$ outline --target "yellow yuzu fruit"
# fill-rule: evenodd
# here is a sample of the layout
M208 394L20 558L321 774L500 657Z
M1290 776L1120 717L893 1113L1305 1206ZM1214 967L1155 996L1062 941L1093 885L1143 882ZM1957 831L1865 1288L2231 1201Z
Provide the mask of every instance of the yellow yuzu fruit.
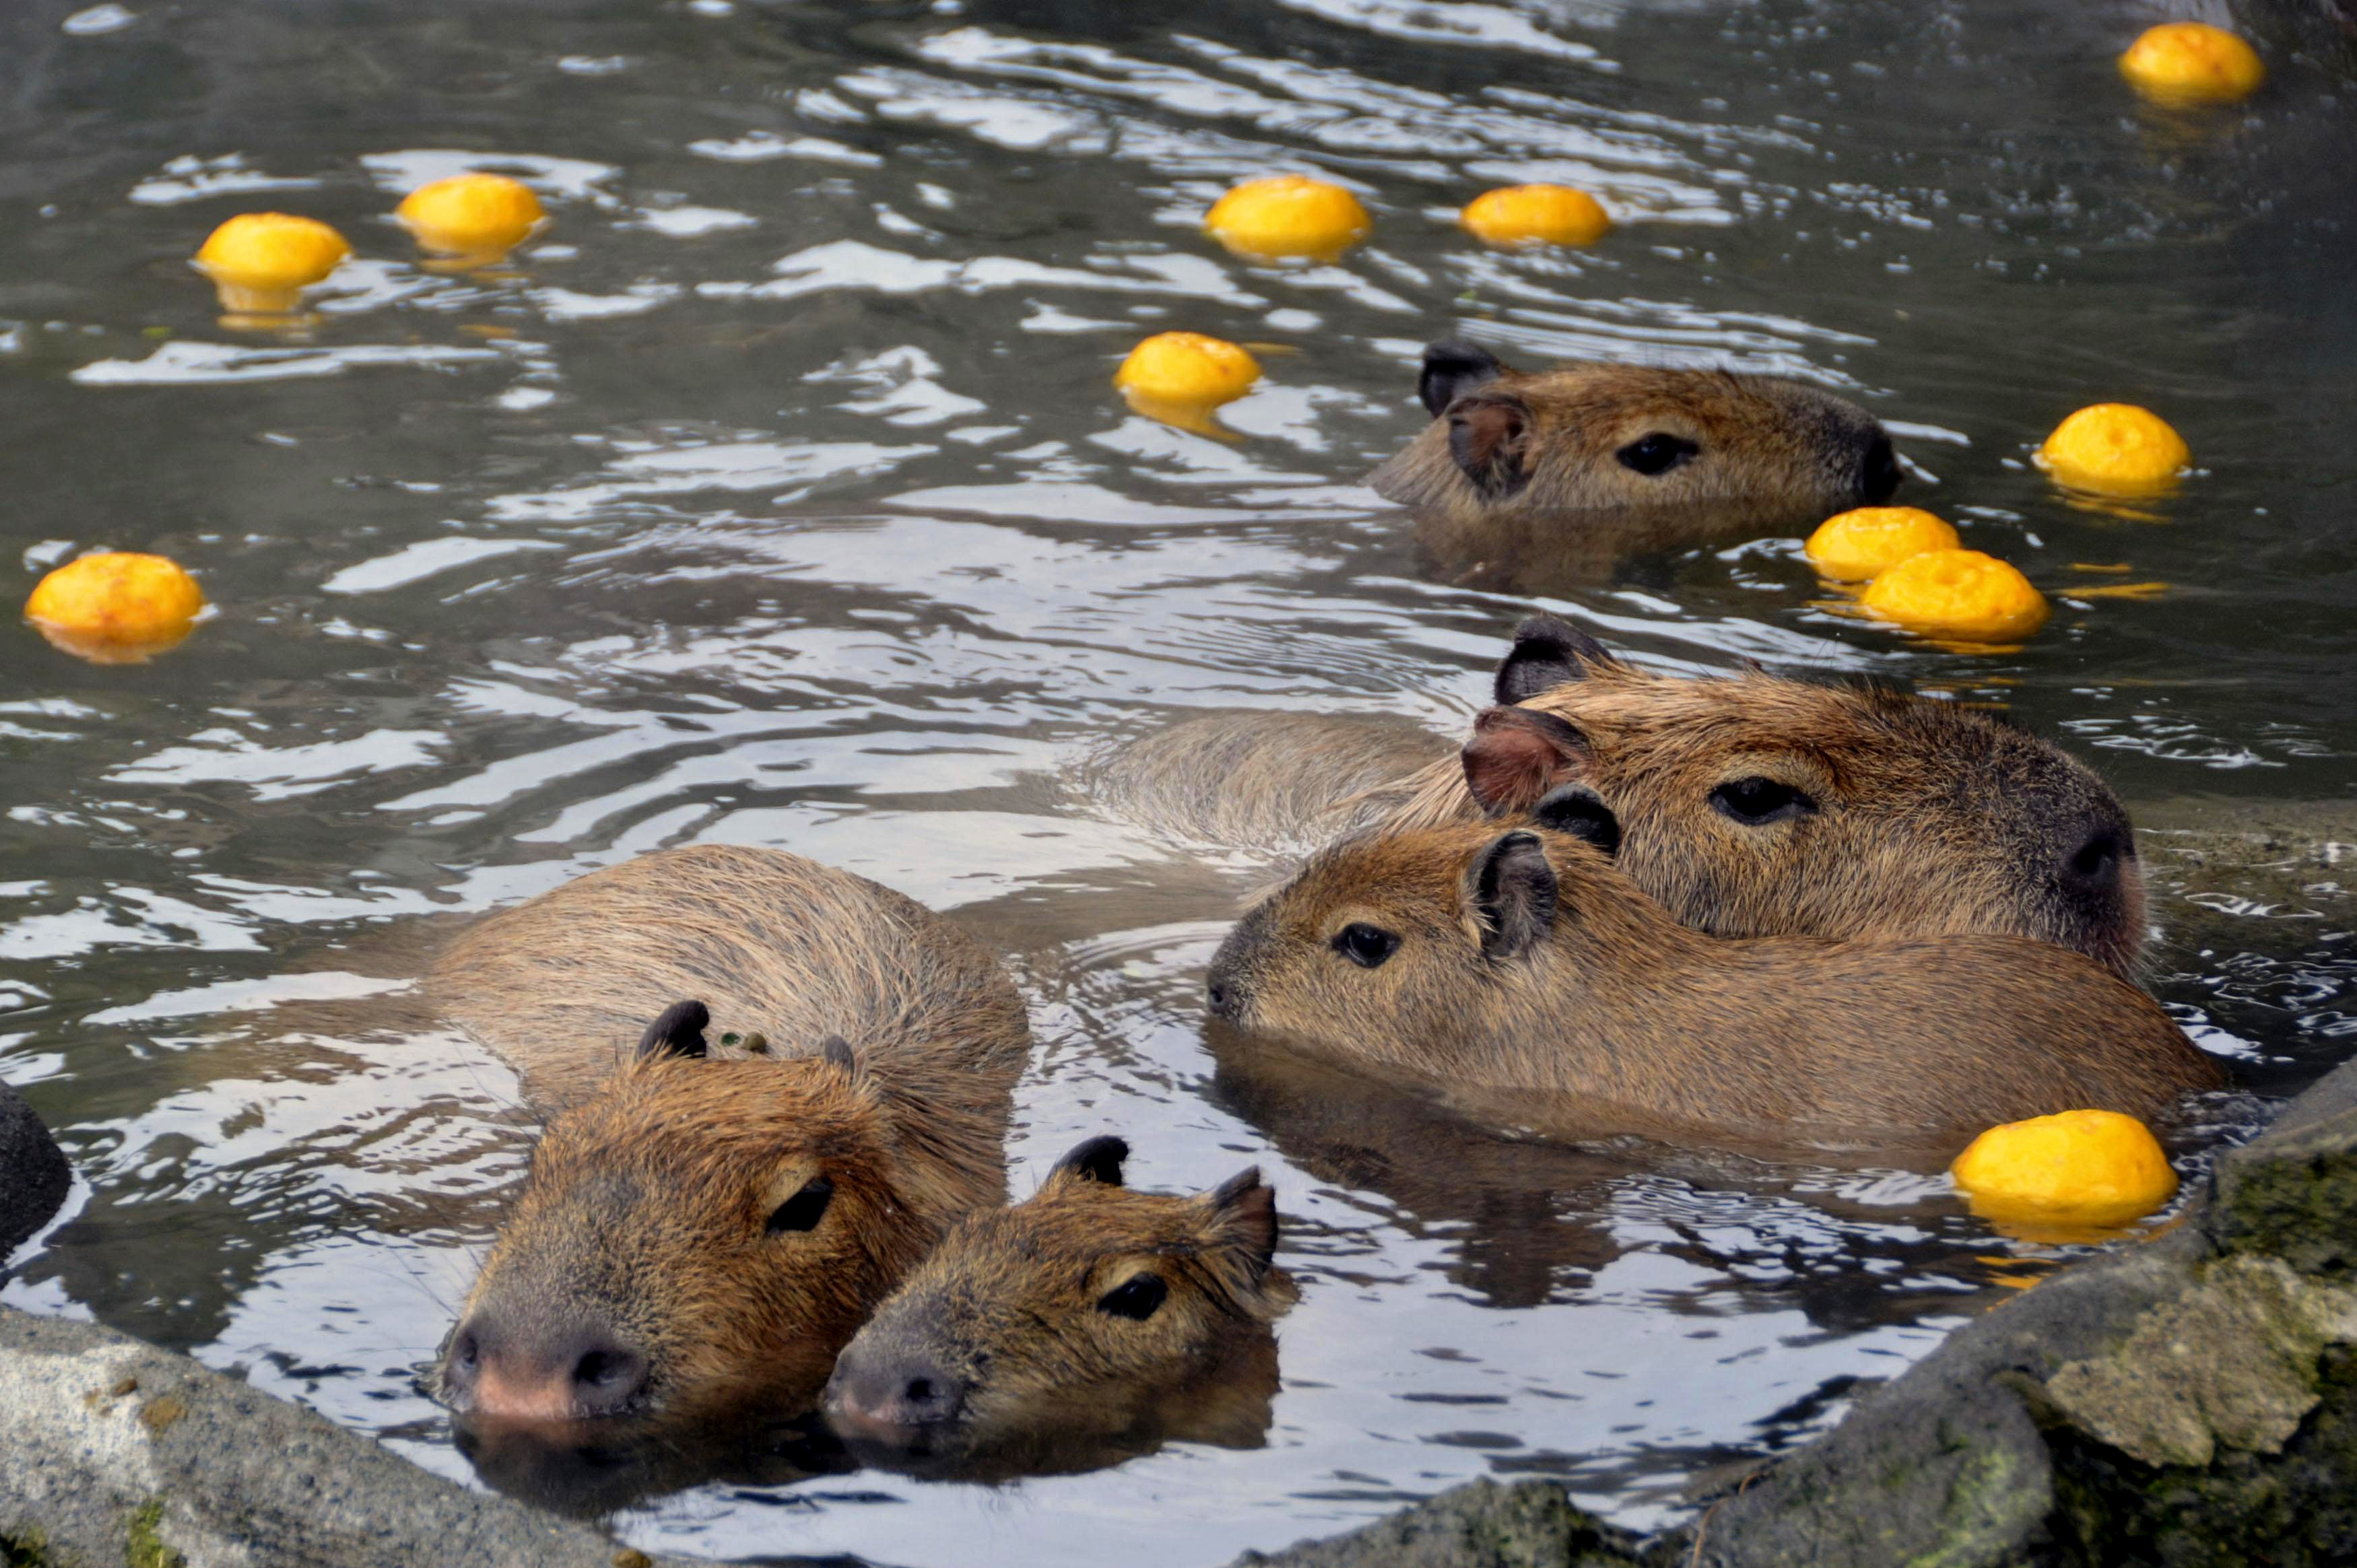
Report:
M2171 106L2223 103L2245 98L2265 83L2265 64L2248 43L2230 31L2200 22L2175 22L2148 28L2119 57L2119 69L2135 90L2151 101Z
M1898 506L1856 508L1825 520L1811 535L1803 546L1807 556L1825 576L1844 582L1864 582L1914 555L1932 551L1959 548L1961 539L1953 525L1923 509Z
M207 601L194 578L170 559L146 553L110 552L85 556L52 570L37 585L23 612L55 646L99 662L131 662L174 645L186 637Z
M1116 372L1114 385L1140 396L1170 403L1207 408L1232 401L1245 393L1260 375L1260 366L1252 354L1234 343L1194 332L1174 331L1157 334L1136 344Z
M1478 196L1460 211L1460 225L1484 242L1496 245L1532 244L1582 246L1599 241L1611 228L1611 219L1593 196L1572 188L1543 183L1493 189Z
M1357 196L1341 186L1299 175L1283 175L1248 181L1229 190L1211 208L1204 220L1204 230L1233 252L1258 257L1309 257L1329 260L1372 231L1372 220Z
M2175 430L2153 412L2136 405L2109 403L2083 407L2064 419L2047 438L2037 453L2038 464L2067 486L2112 494L2144 495L2169 489L2192 462L2190 448Z
M396 216L425 249L449 253L503 252L526 240L544 220L545 212L534 191L518 180L498 174L472 172L436 180L410 193L396 209Z
M2038 1225L2117 1227L2140 1218L2165 1204L2177 1189L2177 1177L2158 1141L2144 1124L2134 1117L2101 1110L2078 1110L2004 1124L1983 1132L1953 1163L1950 1174L1975 1213L1991 1219Z
M350 246L333 227L315 220L275 212L239 214L218 226L202 244L193 261L215 284L224 308L274 314L294 309L300 289L324 280L350 252Z
M2045 599L2014 566L1983 553L1965 549L1941 549L1912 555L1876 575L1860 598L1866 609L1921 633L1968 641L2007 642L2025 637L2041 626L2050 612Z

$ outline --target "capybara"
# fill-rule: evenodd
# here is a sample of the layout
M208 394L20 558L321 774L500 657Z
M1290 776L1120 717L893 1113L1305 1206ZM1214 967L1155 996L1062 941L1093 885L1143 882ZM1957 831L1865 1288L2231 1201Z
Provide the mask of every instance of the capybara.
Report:
M1027 1202L963 1218L842 1353L824 1399L829 1423L855 1446L938 1462L1020 1455L1069 1468L1075 1453L1105 1455L1104 1443L1128 1438L1127 1453L1168 1436L1256 1444L1266 1426L1275 1363L1271 1323L1296 1302L1296 1287L1272 1262L1279 1228L1273 1192L1252 1168L1192 1198L1136 1192L1121 1185L1125 1144L1100 1136L1071 1150Z
M1091 766L1096 802L1176 840L1262 849L1326 841L1362 828L1391 830L1523 812L1544 793L1573 780L1588 784L1620 824L1620 867L1682 921L1719 935L1922 936L1971 932L2026 935L2073 948L2126 973L2147 934L2136 843L2126 810L2098 777L2052 745L1960 704L1869 687L1798 682L1755 671L1697 680L1655 674L1617 659L1596 639L1557 618L1537 615L1523 621L1493 681L1496 699L1458 755L1413 725L1318 714L1226 713L1187 721L1109 752Z
M2072 948L2125 974L2148 935L2134 832L2121 801L2092 771L2047 743L1970 708L1868 686L1808 684L1753 672L1696 681L1651 674L1615 659L1593 639L1554 617L1533 617L1521 626L1495 682L1501 704L1480 714L1457 764L1428 765L1383 826L1399 830L1488 814L1512 818L1568 782L1586 783L1617 821L1619 867L1684 924L1725 936L1915 937L1971 933L2019 935Z
M546 1422L589 1417L707 1418L725 1409L807 1407L844 1343L958 1215L1005 1201L1002 1138L1029 1042L1024 1004L994 959L937 916L883 886L776 850L693 845L595 873L479 924L452 945L429 979L453 1017L519 1067L533 1097L565 1106L538 1142L527 1183L486 1260L439 1366L439 1391L475 1420ZM649 998L684 996L648 1027L634 1057L616 1049L617 1027ZM715 1051L705 1032L717 1025L757 1047Z
M1837 511L1888 500L1901 477L1888 433L1868 413L1848 402L1794 381L1727 371L1587 362L1532 373L1512 369L1475 345L1444 340L1426 349L1418 392L1434 422L1368 478L1377 493L1415 511L1422 546L1461 578L1504 590L1592 580L1620 556L1725 542L1811 525Z
M1323 853L1235 926L1211 964L1208 998L1215 1015L1375 1070L1554 1102L1608 1124L1728 1132L1736 1136L1844 1145L1893 1133L1960 1136L2002 1122L2082 1107L2152 1116L2185 1092L2219 1087L2223 1075L2144 993L2074 951L2011 936L1967 935L1928 940L1714 939L1676 922L1609 861L1610 817L1582 785L1541 803L1535 818L1562 832L1464 824L1348 841Z

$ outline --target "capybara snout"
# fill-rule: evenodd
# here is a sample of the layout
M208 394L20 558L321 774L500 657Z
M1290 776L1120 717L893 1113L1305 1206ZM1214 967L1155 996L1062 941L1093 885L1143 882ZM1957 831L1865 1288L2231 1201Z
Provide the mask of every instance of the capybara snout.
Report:
M1117 1434L1173 1417L1168 1402L1199 1394L1254 1347L1269 1350L1267 1326L1294 1302L1293 1285L1272 1263L1278 1227L1273 1194L1253 1169L1191 1198L1135 1192L1121 1185L1125 1144L1100 1136L1071 1150L1026 1203L963 1219L843 1351L824 1397L829 1421L845 1439L909 1455L963 1456L1009 1443Z

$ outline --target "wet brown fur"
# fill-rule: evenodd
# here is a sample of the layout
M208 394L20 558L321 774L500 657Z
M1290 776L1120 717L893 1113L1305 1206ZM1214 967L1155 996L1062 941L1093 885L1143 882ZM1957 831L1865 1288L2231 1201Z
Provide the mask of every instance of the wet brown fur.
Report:
M1298 1299L1294 1283L1270 1262L1276 1233L1273 1196L1253 1172L1230 1187L1185 1197L1136 1191L1060 1166L1026 1203L963 1218L845 1350L828 1400L832 1411L846 1380L918 1364L958 1379L966 1390L954 1445L969 1451L1053 1433L1061 1438L1125 1434L1150 1422L1155 1434L1238 1445L1260 1441L1275 1381L1250 1373L1275 1368L1269 1326ZM1114 1288L1149 1272L1168 1285L1168 1296L1150 1318L1133 1322L1097 1308Z
M1211 964L1230 1021L1384 1073L1514 1092L1639 1128L1699 1129L1840 1144L1889 1129L1967 1133L2001 1122L2081 1107L2152 1117L2185 1092L2218 1087L2223 1077L2146 995L2074 952L2007 936L1964 936L1930 940L1712 939L1678 924L1586 843L1560 834L1530 834L1557 884L1551 919L1527 949L1499 957L1473 878L1502 838L1495 825L1472 823L1352 841L1328 850L1236 926ZM1399 933L1399 950L1374 969L1359 968L1331 945L1352 921Z
M1549 789L1576 780L1592 787L1620 822L1619 868L1684 923L1717 935L1879 938L1976 933L2021 935L2073 948L2126 974L2147 935L2144 889L2125 808L2093 773L2047 743L1965 707L1875 688L1803 683L1755 671L1700 680L1656 675L1610 659L1582 660L1583 678L1560 682L1515 705L1569 723L1583 744L1492 802L1502 818L1524 813ZM1463 757L1434 762L1387 789L1379 828L1392 832L1480 819ZM1714 788L1751 776L1802 787L1821 807L1813 816L1759 828L1735 823L1709 802ZM2093 903L2070 897L2050 876L2096 822L2116 822L2119 853L2117 894Z
M1024 1005L994 959L936 915L878 885L775 850L694 845L650 855L588 875L477 925L451 945L429 976L429 991L455 1020L520 1069L535 1101L565 1106L537 1145L530 1177L468 1296L464 1321L499 1321L527 1340L548 1323L594 1322L643 1351L653 1371L645 1403L672 1415L757 1401L807 1404L860 1322L960 1213L1004 1202L1002 1139L1029 1041ZM681 997L707 1002L714 1033L762 1034L778 1054L633 1058L624 1047L668 1002ZM764 1218L817 1174L834 1182L832 1205L810 1233L765 1235ZM813 1054L829 1034L851 1042L850 1066Z

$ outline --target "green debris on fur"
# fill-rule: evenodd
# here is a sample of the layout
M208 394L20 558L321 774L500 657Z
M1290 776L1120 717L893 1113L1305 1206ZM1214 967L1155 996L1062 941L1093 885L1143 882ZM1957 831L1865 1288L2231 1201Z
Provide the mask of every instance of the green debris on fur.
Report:
M35 1528L20 1535L0 1534L0 1568L55 1568L55 1559L50 1556L45 1533Z

